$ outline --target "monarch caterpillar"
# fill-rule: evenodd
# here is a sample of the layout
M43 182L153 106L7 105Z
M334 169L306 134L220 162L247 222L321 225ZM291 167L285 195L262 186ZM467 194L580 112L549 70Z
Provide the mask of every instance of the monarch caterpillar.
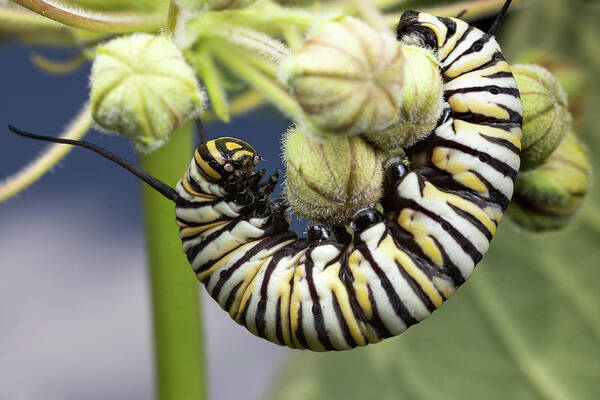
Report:
M183 248L194 271L209 293L231 317L257 335L277 344L316 351L343 350L376 342L401 333L439 308L469 276L486 251L511 197L519 165L522 108L516 84L494 36L511 1L507 1L489 32L484 33L456 18L445 18L409 11L402 14L397 31L398 40L429 47L436 51L443 77L446 106L438 127L424 139L406 150L411 166L398 156L385 163L385 193L381 200L384 212L369 207L355 213L351 224L354 234L349 234L343 227L312 223L307 228L307 238L299 238L289 228L285 202L270 199L278 180L278 173L263 181L264 171L255 172L259 158L255 148L236 138L216 138L199 145L183 178L172 188L115 155L90 143L35 135L10 127L15 133L33 138L86 147L120 164L175 203L175 213Z

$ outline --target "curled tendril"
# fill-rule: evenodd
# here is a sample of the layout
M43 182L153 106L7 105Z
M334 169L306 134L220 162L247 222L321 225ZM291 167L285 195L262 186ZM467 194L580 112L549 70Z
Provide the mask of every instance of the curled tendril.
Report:
M17 194L32 184L36 181L60 161L72 148L71 146L66 146L59 144L55 144L50 147L36 159L15 174L9 177L0 183L0 203ZM60 136L62 138L80 140L91 127L92 121L90 105L86 104L67 127Z

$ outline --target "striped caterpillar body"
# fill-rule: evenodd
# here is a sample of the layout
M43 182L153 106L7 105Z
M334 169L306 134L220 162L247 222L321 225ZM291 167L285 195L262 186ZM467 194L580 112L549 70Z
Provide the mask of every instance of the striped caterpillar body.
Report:
M444 83L445 107L437 128L423 139L405 150L410 163L399 157L386 160L382 213L373 207L359 210L351 221L352 235L343 227L312 223L307 228L307 238L299 238L290 230L285 201L271 199L279 173L263 181L264 171L254 171L260 158L254 148L242 140L231 138L213 139L197 147L188 170L174 189L117 156L88 142L40 136L9 127L14 133L31 138L85 147L123 166L173 202L183 248L194 271L209 293L232 318L258 336L287 347L318 351L343 350L366 345L400 333L430 315L464 283L485 253L512 196L519 165L522 108L516 83L494 37L510 1L507 1L490 31L485 33L456 18L443 18L411 11L403 13L397 28L397 40L431 48L437 54Z
M406 150L411 162L410 170L400 158L387 160L385 193L381 201L384 214L372 208L359 211L352 220L353 236L342 228L310 224L307 239L299 239L289 228L282 200L271 201L270 196L277 181L277 174L262 184L263 172L252 172L258 156L254 150L230 138L215 139L199 147L184 178L177 185L178 199L176 213L184 249L195 273L210 294L232 318L256 335L278 344L317 351L343 350L376 342L401 333L439 308L470 275L485 253L511 197L519 165L522 108L516 83L493 35L484 33L458 19L437 17L409 11L403 14L398 27L398 39L430 47L436 51L443 77L446 107L439 125L429 136ZM244 168L235 168L237 177L227 172L227 166L245 159Z

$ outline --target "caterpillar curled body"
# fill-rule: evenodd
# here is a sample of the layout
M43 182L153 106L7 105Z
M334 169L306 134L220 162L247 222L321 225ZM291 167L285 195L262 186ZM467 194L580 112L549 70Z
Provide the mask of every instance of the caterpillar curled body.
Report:
M177 186L176 214L183 246L194 271L209 293L232 318L256 335L278 344L317 351L343 350L376 342L401 333L439 308L469 276L486 251L511 197L519 165L522 108L516 83L492 33L484 33L458 19L437 17L422 13L405 12L398 26L398 39L436 49L444 81L444 90L447 107L438 127L425 139L406 150L412 163L410 171L399 157L387 161L383 214L372 208L359 211L352 221L353 237L342 228L313 224L308 227L308 238L298 238L289 228L282 202L269 199L277 181L277 174L261 184L264 172L253 172L258 155L250 146L236 139L220 138L199 146L187 172Z
M318 351L343 350L376 342L398 334L430 315L463 284L486 252L512 195L519 166L522 108L516 83L494 37L509 4L508 0L489 32L485 33L456 18L445 18L409 11L402 14L397 31L398 40L431 48L436 52L444 82L445 108L437 128L423 139L405 150L410 160L410 168L400 157L386 161L384 194L380 201L384 212L369 207L355 213L351 225L353 236L343 228L309 224L307 238L299 238L290 230L284 201L270 199L278 180L278 173L263 182L264 171L253 171L260 158L252 146L236 138L222 138L209 141L198 147L187 171L174 189L112 153L88 142L42 136L9 127L13 132L26 137L87 148L124 167L173 202L183 248L194 271L209 293L231 317L257 335L277 344Z

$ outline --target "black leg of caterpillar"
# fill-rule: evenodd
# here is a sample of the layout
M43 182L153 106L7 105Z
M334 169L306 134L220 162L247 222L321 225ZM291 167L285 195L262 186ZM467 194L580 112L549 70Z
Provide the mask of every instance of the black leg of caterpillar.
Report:
M82 147L92 151L121 166L145 182L168 199L177 202L179 196L174 189L136 166L128 161L98 146L88 142L69 139L57 138L39 135L22 131L10 125L7 127L13 132L21 136L39 140Z
M224 184L223 186L226 192L233 196L248 192L259 186L259 183L267 172L264 169L253 173L248 177L240 177L229 182Z
M459 19L463 16L465 15L468 10L466 9L464 9L460 11L455 17L455 18Z
M266 172L265 170L260 170L244 180L229 183L224 186L225 190L229 193L228 198L234 201L245 209L241 212L249 213L254 217L262 218L273 214L273 203L271 196L278 182L280 170L276 171L266 182L260 183ZM285 215L282 212L278 217ZM283 201L280 203L283 205Z
M264 210L258 210L254 212L264 211L264 214L257 216L262 217L269 217L267 224L268 228L265 229L265 235L273 236L288 230L289 228L288 206L285 199L281 198L273 200L269 197L262 205L257 208L264 208Z
M488 35L492 36L496 35L500 27L509 7L512 0L506 0L502 8L496 18L494 22L488 32Z
M200 137L200 142L205 144L208 140L208 135L206 130L203 124L201 119L198 117L196 118L195 119L195 123L197 131Z
M275 215L280 215L282 216L286 214L289 208L287 201L283 198L281 197L272 201L271 207L272 213Z
M259 185L260 181L263 179L266 174L266 170L265 169L261 169L253 174L249 179L248 182L248 186L252 186L253 187Z
M275 189L279 179L280 173L281 175L281 170L277 170L272 176L270 176L268 180L261 186L260 193L266 196L270 195Z
M256 196L255 195L252 191L251 189L243 189L241 192L233 194L233 199L236 203L237 204L243 207L247 207L250 206L255 203Z
M358 233L360 233L364 231L370 227L379 223L384 220L384 216L379 212L372 208L366 208L356 212L352 220L351 225L352 229Z
M272 203L271 196L278 182L279 176L281 171L277 170L267 181L259 185L256 191L256 198L254 208L254 215L258 217L264 217L272 213Z
M265 201L268 200L270 201L271 196L275 189L278 183L281 171L277 170L274 174L270 176L268 180L259 188L259 193Z

